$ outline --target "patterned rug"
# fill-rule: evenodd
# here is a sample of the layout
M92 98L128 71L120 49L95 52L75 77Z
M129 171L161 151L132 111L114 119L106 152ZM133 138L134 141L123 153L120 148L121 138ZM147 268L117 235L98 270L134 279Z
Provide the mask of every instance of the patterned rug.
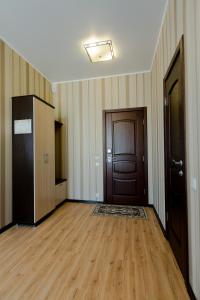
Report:
M147 219L147 215L144 208L142 207L131 206L113 205L102 204L98 204L93 211L93 215L96 216L106 216L125 217L139 219Z

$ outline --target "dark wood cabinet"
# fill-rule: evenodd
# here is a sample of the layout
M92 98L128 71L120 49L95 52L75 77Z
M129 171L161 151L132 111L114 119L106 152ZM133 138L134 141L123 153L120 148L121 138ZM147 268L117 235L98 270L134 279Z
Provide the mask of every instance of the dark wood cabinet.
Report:
M12 100L12 115L13 159L13 219L15 223L22 224L35 224L55 208L55 145L54 122L54 107L36 96L30 96L14 97Z

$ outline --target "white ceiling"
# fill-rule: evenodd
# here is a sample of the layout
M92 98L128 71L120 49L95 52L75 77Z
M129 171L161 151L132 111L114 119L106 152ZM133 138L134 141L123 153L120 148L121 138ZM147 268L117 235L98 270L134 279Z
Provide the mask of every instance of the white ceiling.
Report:
M54 82L73 80L95 77L138 72L150 70L151 65L164 10L165 5L167 0L58 0L0 0L0 36L6 41L33 65ZM112 39L116 56L113 61L102 63L91 64L82 46L83 43L89 41L95 37L99 40Z

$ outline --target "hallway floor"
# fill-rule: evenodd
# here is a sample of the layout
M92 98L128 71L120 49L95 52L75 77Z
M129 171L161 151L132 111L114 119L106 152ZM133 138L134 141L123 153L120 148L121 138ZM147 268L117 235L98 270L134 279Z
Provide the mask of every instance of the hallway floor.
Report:
M95 216L91 215L94 205L66 203L61 207L47 220L36 228L20 227L15 226L0 236L0 300L44 300L48 299L55 300L59 299L66 300L76 299L91 300L177 300L184 300L189 299L182 277L170 248L160 229L152 208L147 208L148 220L137 220L124 218Z

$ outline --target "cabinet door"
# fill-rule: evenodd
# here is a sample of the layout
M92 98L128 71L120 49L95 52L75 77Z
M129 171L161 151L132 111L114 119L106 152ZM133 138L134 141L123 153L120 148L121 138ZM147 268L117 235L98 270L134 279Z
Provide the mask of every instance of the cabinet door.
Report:
M47 208L48 212L49 212L55 208L55 137L54 116L54 111L51 107L47 106L46 109L45 122L46 126L45 143L45 152L47 155L47 163L45 164L46 180L46 191L47 201L48 203Z
M42 102L38 100L34 100L34 132L35 166L34 180L35 182L35 223L44 216L54 208L54 201L55 193L54 189L55 183L55 162L54 153L55 149L54 142L54 118L53 109Z

